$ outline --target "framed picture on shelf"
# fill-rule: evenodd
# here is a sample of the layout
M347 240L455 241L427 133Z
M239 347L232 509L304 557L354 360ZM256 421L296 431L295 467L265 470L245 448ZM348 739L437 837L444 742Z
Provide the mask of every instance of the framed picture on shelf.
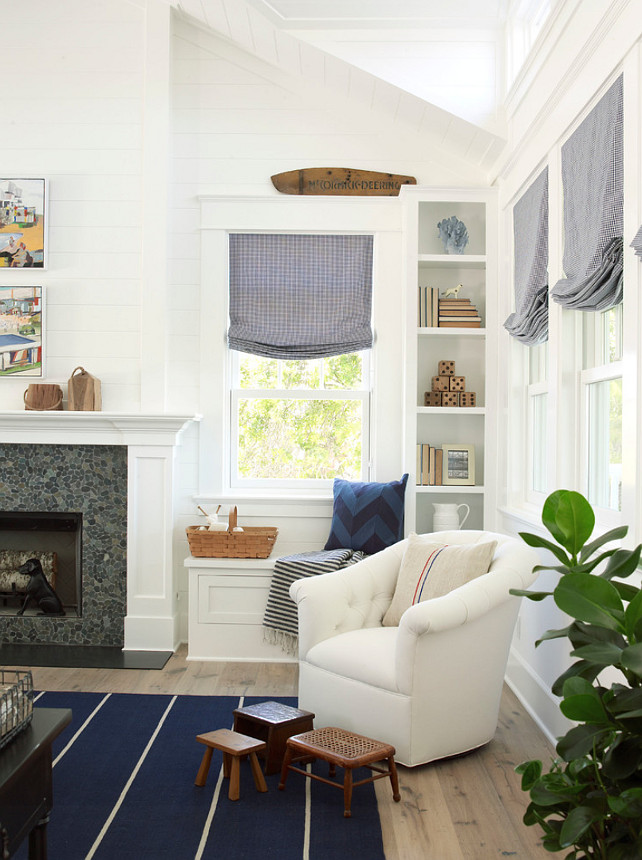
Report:
M443 485L475 485L475 451L473 445L451 444L443 444L442 448L443 452Z
M13 378L17 376L36 378L43 376L44 306L44 291L42 286L0 286L0 378Z
M0 268L45 268L47 226L46 221L46 179L16 178L0 178Z

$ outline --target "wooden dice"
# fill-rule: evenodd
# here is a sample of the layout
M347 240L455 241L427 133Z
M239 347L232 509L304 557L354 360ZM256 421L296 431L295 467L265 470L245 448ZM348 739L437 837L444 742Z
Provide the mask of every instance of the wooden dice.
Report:
M460 400L460 407L476 407L476 392L461 392L459 396Z
M458 407L460 404L460 394L457 392L442 392L442 407Z
M453 376L455 373L455 361L449 360L443 360L439 361L438 368L438 374L441 376Z
M454 391L459 392L464 392L466 387L465 382L465 377L459 376L449 376L449 389L452 393Z
M425 392L424 397L424 406L429 407L440 407L442 404L442 391L431 391L429 392Z
M437 391L446 392L450 390L450 376L436 376L432 378L432 390Z

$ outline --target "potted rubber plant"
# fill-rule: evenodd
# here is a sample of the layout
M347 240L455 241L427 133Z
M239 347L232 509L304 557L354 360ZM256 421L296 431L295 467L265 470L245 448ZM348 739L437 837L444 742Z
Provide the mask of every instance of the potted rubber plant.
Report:
M515 769L522 775L522 789L531 795L523 823L543 829L543 846L550 852L568 851L564 860L599 858L611 860L640 860L642 856L642 588L626 581L639 567L641 545L632 550L606 546L625 537L629 527L621 526L591 540L595 524L594 510L584 496L574 491L558 490L546 498L541 519L552 540L528 533L519 534L529 546L549 551L555 560L535 569L556 571L562 575L552 592L511 591L535 602L552 597L556 605L570 617L568 627L547 631L535 645L557 638L569 639L573 664L553 683L552 692L561 698L559 706L563 714L575 724L557 743L555 757L547 771L540 760L523 762Z

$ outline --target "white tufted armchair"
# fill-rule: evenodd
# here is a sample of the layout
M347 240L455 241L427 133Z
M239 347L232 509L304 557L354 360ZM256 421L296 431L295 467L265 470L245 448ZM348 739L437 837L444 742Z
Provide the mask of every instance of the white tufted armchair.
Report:
M521 600L509 594L509 588L527 588L537 579L532 569L538 562L537 554L518 539L483 531L467 530L435 533L435 540L448 544L498 540L489 572L441 597L414 605L403 614L399 627L382 627L382 618L390 605L407 540L400 542L346 569L294 582L289 593L298 606L299 628L299 707L316 713L315 726L338 726L394 745L398 763L413 766L479 747L493 738L497 724L501 693L510 644Z

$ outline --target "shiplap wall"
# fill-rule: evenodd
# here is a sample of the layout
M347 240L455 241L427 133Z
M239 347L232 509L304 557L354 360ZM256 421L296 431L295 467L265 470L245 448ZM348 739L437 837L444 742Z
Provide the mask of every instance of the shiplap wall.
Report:
M201 411L197 380L200 347L198 333L201 241L208 241L199 232L199 195L240 196L278 196L269 179L273 173L306 166L347 166L411 174L422 184L483 184L483 172L430 150L418 135L410 133L403 139L388 133L385 122L352 111L338 96L333 102L301 76L287 74L176 15L173 22L172 59L171 164L169 265L169 292L175 301L169 324L170 361L168 368L169 399L175 409ZM246 501L238 506L244 525L276 525L284 541L321 549L329 531L331 504ZM186 435L182 453L181 483L177 522L176 563L178 568L188 551L183 534L184 526L196 522L193 494L210 493L216 488L199 485L199 470L195 428ZM178 599L183 619L187 602L187 576L182 572ZM402 275L390 282L389 289L401 296ZM214 447L225 440L213 440Z
M0 285L44 285L46 293L46 381L64 384L78 364L102 379L104 408L115 410L140 409L141 182L142 121L145 17L143 9L123 0L65 0L53 4L47 0L22 0L18 7L4 9L2 32L5 75L2 95L4 132L0 146L2 177L45 177L49 183L49 257L47 270L0 270ZM0 409L20 409L28 379L3 379L0 384Z

